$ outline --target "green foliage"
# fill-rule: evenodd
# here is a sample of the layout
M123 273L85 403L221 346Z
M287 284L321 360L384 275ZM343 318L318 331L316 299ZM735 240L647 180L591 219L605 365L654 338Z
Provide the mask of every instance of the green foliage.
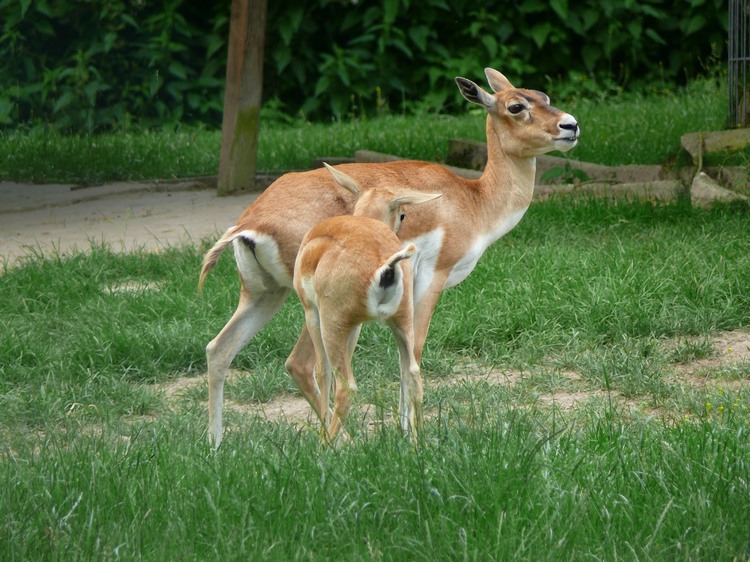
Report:
M0 0L3 25L0 37L0 80L5 85L0 94L0 124L6 125L40 121L53 123L59 129L91 131L98 128L128 125L134 121L146 126L185 121L216 121L221 115L227 27L227 16L221 6L213 10L209 24L205 22L205 7L198 8L183 0L170 0L160 4L119 0L95 0L63 2Z
M405 100L418 101L417 106L432 110L450 109L460 99L452 79L458 75L479 79L484 66L497 67L518 83L536 82L536 87L542 86L541 76L552 82L573 76L594 75L604 82L627 86L635 76L652 80L675 81L698 75L713 58L722 55L726 37L726 13L722 0L699 0L677 4L654 0L646 2L588 0L572 9L567 0L508 2L459 0L448 3L442 0L388 0L377 6L370 3L308 2L293 0L270 7L269 21L279 21L279 26L269 25L268 45L275 45L267 55L267 77L272 74L274 82L270 95L281 96L288 108L312 116L331 113L338 117L359 113L363 105L380 109L384 101L393 107ZM688 40L700 36L700 41Z
M452 81L457 74L479 80L484 66L498 67L515 82L539 88L575 78L594 89L629 86L635 79L673 83L694 77L723 55L727 29L726 12L722 0L665 1L585 0L573 8L568 0L502 0L445 0L361 2L291 0L269 3L265 50L264 98L274 101L274 110L316 119L378 113L390 110L453 110L462 101ZM206 4L175 0L160 3L120 0L58 1L0 0L0 80L5 86L0 95L0 125L47 122L65 130L89 130L134 124L145 126L178 122L201 122L217 127L220 123L228 33L229 0Z

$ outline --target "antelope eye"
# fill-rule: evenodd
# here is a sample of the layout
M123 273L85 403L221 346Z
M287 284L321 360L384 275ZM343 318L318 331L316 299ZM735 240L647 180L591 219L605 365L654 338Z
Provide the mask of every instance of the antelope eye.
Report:
M507 109L510 113L515 115L518 114L525 109L524 105L519 103L518 103L510 105Z
M400 216L400 221L403 222L406 216L404 213L401 213Z

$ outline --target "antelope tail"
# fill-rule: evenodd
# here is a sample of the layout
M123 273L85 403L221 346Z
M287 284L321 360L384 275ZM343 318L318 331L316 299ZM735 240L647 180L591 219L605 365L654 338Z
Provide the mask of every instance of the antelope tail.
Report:
M235 238L238 230L237 226L233 226L227 230L224 234L205 255L202 264L198 285L198 290L201 290L209 271L215 267L221 254L223 253L227 246L231 244Z
M392 255L380 268L380 273L379 284L381 288L386 288L393 284L395 277L394 267L399 261L410 258L416 252L416 246L413 244L409 244L408 246Z

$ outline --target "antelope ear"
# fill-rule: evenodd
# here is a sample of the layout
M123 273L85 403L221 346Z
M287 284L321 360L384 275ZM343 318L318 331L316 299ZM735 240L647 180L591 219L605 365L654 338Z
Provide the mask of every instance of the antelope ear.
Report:
M440 193L432 193L410 192L392 200L389 206L390 211L394 210L403 205L418 204L427 202L440 197L444 194Z
M491 88L495 92L499 92L508 89L514 89L514 87L504 75L498 71L491 68L485 68L485 75Z
M356 181L350 176L324 162L324 165L333 177L334 181L351 192L358 198L360 193L360 188Z
M489 111L495 108L495 98L472 81L461 77L456 77L455 80L461 93L465 99L473 103L479 104Z

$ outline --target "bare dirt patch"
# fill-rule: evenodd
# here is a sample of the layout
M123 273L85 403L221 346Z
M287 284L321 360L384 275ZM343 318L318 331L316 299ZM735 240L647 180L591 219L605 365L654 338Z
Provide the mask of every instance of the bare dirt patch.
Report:
M285 421L294 425L308 425L316 422L317 419L308 403L304 398L293 396L285 395L276 398L266 403L262 403L250 405L243 410L246 412L252 413L272 421Z
M680 383L698 388L715 387L719 386L735 390L739 390L749 383L741 379L729 379L725 377L717 377L716 374L725 371L750 363L750 332L738 330L737 331L723 332L717 334L711 338L713 353L710 357L702 358L674 365L675 377ZM699 338L687 338L688 341L694 341Z
M709 339L714 350L711 356L673 365L674 379L681 384L698 388L717 386L739 390L749 383L744 380L732 380L714 377L715 373L750 362L750 332L740 330L718 333ZM293 425L304 426L317 425L318 421L306 400L299 395L283 395L263 403L238 402L230 397L225 397L225 408L242 414L253 415L271 421L284 421ZM426 382L426 389L463 384L486 383L490 385L516 386L531 374L518 370L494 368L471 360L461 362L460 374ZM585 403L597 399L608 399L620 402L622 398L616 390L593 389L587 390L580 389L566 390L561 389L550 392L542 392L537 397L537 404L566 411L573 410ZM179 378L153 387L163 393L168 402L174 402L195 388L203 387L207 384L205 376ZM380 424L386 420L376 419L376 407L371 404L361 404L358 412L352 411L352 415L362 416L369 426ZM576 386L582 381L580 374L570 370L563 370L555 374ZM673 349L680 341L696 341L700 338L683 338L663 343L665 350ZM240 371L229 370L228 382L246 373Z
M519 383L524 377L524 372L519 370L495 368L480 364L473 361L468 360L461 362L461 373L449 377L445 377L431 383L434 387L445 386L453 386L459 384L485 382L491 385L514 385Z
M286 421L292 424L308 424L314 421L315 417L307 401L300 396L282 395L268 402L258 402L250 403L237 401L225 395L224 400L225 408L243 414L252 414L273 421ZM196 389L206 390L207 380L205 376L183 377L171 380L167 382L153 385L154 389L163 394L168 402L174 402L182 398L188 393ZM225 382L230 383L247 373L230 368Z
M591 400L593 398L605 398L609 395L612 400L618 398L618 393L613 391L609 392L602 390L596 390L594 391L562 391L542 394L538 398L538 402L542 405L549 407L554 407L564 411L572 410L581 404Z
M169 401L173 401L184 396L188 391L198 387L206 383L205 377L182 377L165 382L153 385L152 388L163 393L165 397Z
M720 369L737 364L750 361L750 332L740 331L723 332L718 334L712 338L712 343L714 350L714 355L708 358L699 359L686 363L677 365L676 369L680 374L693 375L700 371L707 371Z

